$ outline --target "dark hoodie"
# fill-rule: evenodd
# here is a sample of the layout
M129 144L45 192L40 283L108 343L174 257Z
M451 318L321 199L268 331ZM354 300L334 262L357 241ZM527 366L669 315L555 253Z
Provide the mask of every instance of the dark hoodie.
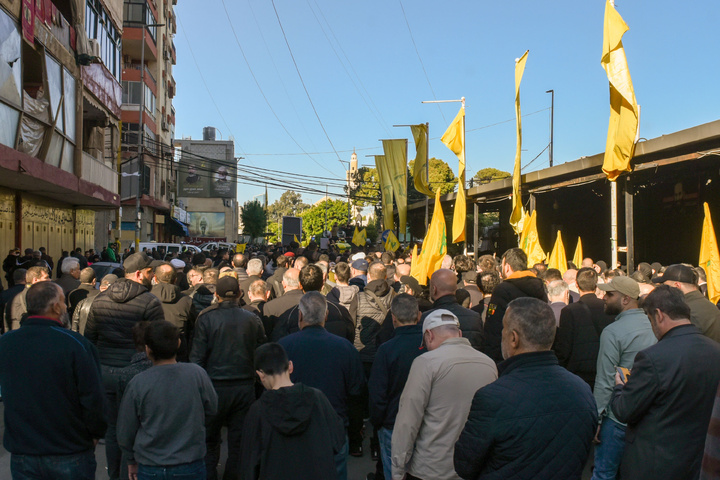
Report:
M379 345L378 338L382 325L386 322L392 322L390 311L390 306L396 292L389 285L385 279L370 281L361 292L357 293L357 305L356 332L354 343L360 354L362 362L372 363Z
M133 339L132 329L137 322L144 321L164 320L164 314L160 300L143 285L126 279L122 278L115 281L105 292L99 293L93 302L89 313L84 335L97 347L101 364L113 367L124 367L130 364L131 359L136 351Z
M151 293L159 298L162 303L162 307L164 314L166 320L172 323L179 328L182 342L178 354L178 360L183 361L187 361L192 332L197 315L192 299L187 295L183 294L180 287L174 284L160 283L153 286Z
M198 284L189 295L192 299L192 304L194 305L196 312L201 313L206 308L212 305L214 300L214 295L216 287L214 284Z
M343 423L323 393L319 390L298 383L292 386L267 391L252 405L246 417L241 449L241 479L285 480L291 478L295 480L311 480L336 478L334 455L341 450L345 442L345 431Z
M494 289L488 306L484 329L484 335L482 351L497 362L503 361L501 350L501 337L503 326L502 321L508 305L513 299L524 297L531 297L536 298L544 302L548 302L544 282L528 270L513 273Z

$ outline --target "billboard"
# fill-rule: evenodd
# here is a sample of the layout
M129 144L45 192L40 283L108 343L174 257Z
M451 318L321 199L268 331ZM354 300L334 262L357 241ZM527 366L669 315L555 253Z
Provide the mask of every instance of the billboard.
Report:
M188 226L190 237L225 237L225 213L211 212L187 212L188 218Z
M183 197L220 198L236 198L236 180L237 170L234 163L217 160L187 158L183 158L178 166L178 196Z

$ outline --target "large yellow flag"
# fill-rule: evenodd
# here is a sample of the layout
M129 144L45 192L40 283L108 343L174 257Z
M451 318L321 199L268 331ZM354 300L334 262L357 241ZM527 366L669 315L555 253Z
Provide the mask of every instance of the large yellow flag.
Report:
M385 250L394 252L400 247L400 243L397 238L391 230L388 235L387 239L384 245Z
M426 235L423 242L417 268L415 270L415 261L411 267L412 275L416 278L421 285L426 285L428 277L441 267L442 261L447 251L446 227L440 199L440 189L438 188L436 194L433 215Z
M563 275L567 270L567 262L565 250L562 240L561 233L558 229L557 238L549 259L548 264L548 268L557 268Z
M411 128L415 143L416 151L416 156L414 160L413 173L415 189L419 192L429 196L434 195L430 189L427 172L428 152L428 124L420 124L418 125L411 125Z
M382 202L383 222L384 229L394 230L393 203L393 198L392 185L386 159L384 155L375 155L376 170L379 178Z
M359 231L357 226L355 226L354 231L351 242L354 244L356 244L356 243L358 236Z
M353 234L352 243L357 246L365 246L366 244L366 229L361 230L363 231L358 230L357 225L355 228L355 233Z
M624 171L631 171L630 162L634 154L635 144L639 126L639 113L622 41L623 34L629 30L622 18L610 2L606 0L603 39L603 49L601 63L607 74L610 90L610 105L611 109L607 139L604 160L602 169L609 180L614 181Z
M456 197L453 215L453 226L452 233L453 243L465 241L466 216L465 173L466 168L465 155L465 111L462 106L453 121L442 136L441 141L452 151L457 155L459 160L458 183L458 192Z
M718 246L709 208L708 203L704 203L704 219L702 233L699 261L699 266L705 270L706 274L707 288L708 298L714 303L720 302L720 255L718 251Z
M513 173L512 183L513 187L512 206L512 212L510 218L510 223L516 234L520 234L523 229L524 212L522 206L521 181L521 160L522 138L520 95L520 86L524 71L527 58L529 51L527 51L516 61L515 70L515 104L517 133L515 163Z
M573 259L573 262L578 269L580 268L582 263L583 257L583 252L581 240L581 237L578 237L578 240L576 248Z
M387 168L389 173L393 192L398 211L399 224L398 229L399 235L404 238L406 230L407 204L407 139L382 140L385 155Z
M546 255L540 244L538 236L536 221L537 214L537 210L534 210L524 223L519 246L526 254L528 258L528 266L532 266L545 260Z
M413 247L411 258L411 267L410 276L411 276L417 279L420 276L418 272L421 270L420 263L419 255L417 249L417 243Z

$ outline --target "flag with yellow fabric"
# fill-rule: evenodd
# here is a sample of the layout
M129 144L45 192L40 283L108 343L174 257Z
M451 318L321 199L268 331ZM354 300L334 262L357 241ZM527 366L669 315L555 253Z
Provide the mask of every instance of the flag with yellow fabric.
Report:
M393 203L393 190L389 171L387 167L386 157L383 155L375 155L376 170L379 178L380 186L384 229L394 230Z
M562 239L561 232L559 229L557 233L557 238L554 246L549 258L548 264L548 268L554 268L559 270L563 275L567 270L567 262L565 250Z
M515 71L515 101L516 123L516 150L515 161L512 180L513 189L512 204L512 210L510 218L510 223L516 234L521 234L523 229L524 213L522 206L521 179L521 160L522 138L520 95L520 86L524 72L526 62L529 51L526 51L520 58L516 60Z
M394 252L400 247L400 243L395 235L391 230L388 235L387 239L384 245L385 250Z
M601 63L607 74L609 82L611 111L603 165L602 170L610 181L614 181L623 171L631 171L630 161L633 158L639 125L639 108L636 100L622 41L622 37L629 28L609 0L606 0L603 35L603 46Z
M577 268L580 268L582 263L583 257L583 251L582 246L581 237L578 237L578 241L577 244L573 258L573 262Z
M704 203L704 218L701 241L699 264L706 272L707 292L709 300L715 304L720 300L720 255L718 250L718 246L709 208L708 203Z
M298 239L296 235L294 233L293 237L293 241L299 245L301 244L301 243Z
M538 263L540 263L547 258L545 253L541 246L539 241L536 222L537 210L534 210L524 223L522 233L520 239L519 247L525 252L528 258L528 266L532 266Z
M465 155L465 110L463 105L459 111L455 118L440 139L451 151L456 154L459 160L458 179L458 192L456 197L453 215L453 222L452 233L453 243L465 241L466 217L465 173L466 168Z
M246 248L246 243L240 243L236 245L236 253L244 253Z
M355 245L360 246L365 246L367 241L367 235L366 228L364 228L358 232L357 241L358 242L353 242Z
M433 216L424 239L417 268L413 269L415 261L411 267L411 273L418 281L422 285L426 285L428 277L441 267L442 261L447 251L446 225L440 200L440 189L437 188Z
M401 238L404 238L406 230L407 204L407 139L392 139L390 140L382 140L386 160L387 170L390 176L390 182L392 186L393 195L398 212L398 231Z
M411 255L411 267L410 276L411 276L417 279L418 274L420 267L420 261L417 249L417 243L413 247Z
M359 231L357 226L355 226L354 231L351 242L355 245L358 237Z
M416 151L416 156L414 160L413 169L414 186L417 191L431 197L433 194L429 186L429 181L427 173L428 151L428 124L420 124L418 125L411 125L411 130L414 138Z

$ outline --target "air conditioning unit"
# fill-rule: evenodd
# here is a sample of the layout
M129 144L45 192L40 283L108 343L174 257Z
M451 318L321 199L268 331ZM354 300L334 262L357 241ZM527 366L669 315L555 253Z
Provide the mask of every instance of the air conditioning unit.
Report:
M162 130L167 131L169 131L169 127L167 122L163 120L162 122L161 120L161 126Z
M91 56L100 57L100 45L97 39L89 39L89 46L90 52L89 52Z

